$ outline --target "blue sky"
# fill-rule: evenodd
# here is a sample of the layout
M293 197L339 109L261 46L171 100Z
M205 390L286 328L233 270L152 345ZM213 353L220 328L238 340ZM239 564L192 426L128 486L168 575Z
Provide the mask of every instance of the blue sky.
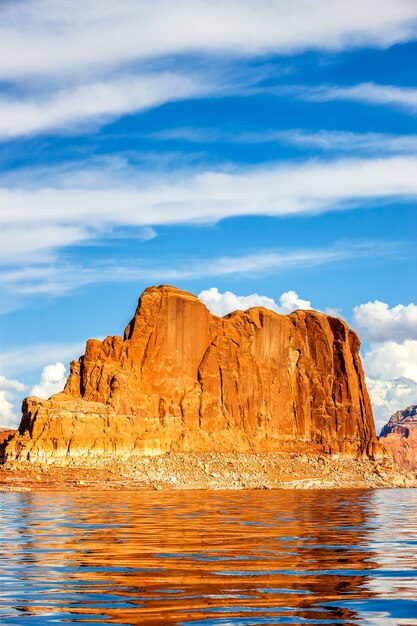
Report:
M150 284L170 283L200 295L216 314L265 302L283 314L297 307L311 307L344 317L363 339L362 354L378 427L395 410L417 402L416 211L417 185L417 3L413 0L321 0L195 1L113 2L54 3L50 0L3 2L0 8L0 120L1 300L0 425L17 424L21 397L32 392L46 397L62 386L68 361L79 356L88 337L120 334L133 313L139 294Z

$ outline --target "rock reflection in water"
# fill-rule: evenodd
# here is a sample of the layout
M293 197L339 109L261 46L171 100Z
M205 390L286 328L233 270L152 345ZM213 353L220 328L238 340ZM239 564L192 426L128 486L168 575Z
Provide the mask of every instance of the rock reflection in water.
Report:
M381 491L245 492L200 492L4 493L0 494L1 540L0 547L0 624L44 624L66 622L89 624L192 624L196 626L236 626L264 624L417 624L417 542L414 535L417 525L417 492L410 490Z

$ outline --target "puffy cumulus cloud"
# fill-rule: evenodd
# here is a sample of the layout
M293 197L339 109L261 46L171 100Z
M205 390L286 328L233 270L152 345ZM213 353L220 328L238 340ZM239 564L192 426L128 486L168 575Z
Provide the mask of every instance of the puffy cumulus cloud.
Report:
M378 432L393 413L417 402L417 306L412 303L405 305L400 304L391 308L386 303L376 300L355 307L353 312L355 321L360 330L363 330L363 335L370 343L363 357L363 364L367 377L367 385L372 403Z
M218 288L213 287L207 290L203 290L198 297L209 309L214 314L218 316L223 316L235 310L246 310L252 307L259 306L264 307L282 314L286 314L297 309L308 309L312 308L309 301L301 299L295 291L284 292L279 298L279 305L273 299L267 296L260 295L255 293L247 296L240 296L228 291L223 293L219 292Z
M411 379L403 377L391 380L379 380L366 377L366 382L373 408L377 432L378 434L382 428L387 422L392 414L399 410L411 405L417 403L417 382Z
M18 425L19 418L15 410L14 402L17 394L24 392L26 388L24 384L17 380L9 379L2 375L0 375L0 426L14 428Z
M417 305L411 303L407 305L400 304L390 309L388 304L377 300L354 307L354 318L357 325L365 331L366 338L371 341L378 342L383 342L388 340L403 341L407 339L417 339Z
M58 362L45 366L43 369L40 383L32 388L30 394L44 399L50 398L50 396L63 390L66 380L66 369L64 364L60 362Z
M198 297L209 309L212 313L218 316L223 316L235 310L244 310L256 306L261 306L276 311L278 307L275 301L269 297L256 294L252 294L248 296L238 296L229 291L220 294L219 289L214 287L209 289L201 291Z
M407 340L402 343L390 341L370 345L363 358L364 369L367 375L367 387L371 398L375 420L378 432L393 413L412 404L417 404L417 340Z
M0 374L0 427L7 427L16 428L20 419L20 413L18 407L28 390L27 386L18 380L9 378ZM66 381L66 368L62 362L58 361L44 367L41 376L41 381L30 390L30 395L35 395L41 398L45 399L62 390ZM39 361L42 357L38 354L31 361L30 356L30 346L29 348L8 352L10 353L2 353L2 362L7 363L8 369L15 374L19 375L27 370L42 365ZM52 355L60 346L49 346ZM28 363L26 363L24 358L26 353L28 354ZM7 359L7 355L10 355L10 367ZM45 351L47 356L48 346L45 346ZM45 353L43 356L43 364L45 361ZM65 346L61 347L61 353L63 348L65 352Z
M295 291L291 290L290 291L282 293L279 299L279 312L284 314L289 313L295 310L300 309L312 309L311 302L306 300L301 299Z
M402 343L398 343L391 340L381 344L373 345L364 353L363 362L365 371L369 377L376 379L388 380L400 377L405 377L417 381L417 340L408 340Z

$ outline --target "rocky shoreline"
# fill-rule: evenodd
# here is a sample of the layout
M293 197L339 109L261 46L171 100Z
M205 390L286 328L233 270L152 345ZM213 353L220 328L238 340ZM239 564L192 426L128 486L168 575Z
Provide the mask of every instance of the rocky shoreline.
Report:
M187 453L180 452L151 457L132 457L125 459L64 459L61 465L56 461L52 464L22 461L12 461L0 466L0 491L14 491L83 489L106 490L122 489L127 490L222 490L285 489L384 488L417 487L417 474L403 469L393 463L388 457L377 460L342 458L337 455L311 455L292 453L285 454L269 453L245 454L210 453Z

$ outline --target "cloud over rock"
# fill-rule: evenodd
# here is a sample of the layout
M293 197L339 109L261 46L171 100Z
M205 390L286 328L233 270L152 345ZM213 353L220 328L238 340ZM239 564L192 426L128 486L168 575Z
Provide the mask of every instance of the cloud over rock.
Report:
M251 294L247 296L239 296L230 291L219 292L218 288L213 287L202 291L198 296L201 301L207 306L212 313L219 316L223 316L235 310L246 310L252 307L258 306L267 308L281 314L286 314L298 309L312 309L311 302L301 299L296 292L291 290L287 292L282 293L277 304L273 298L257 294Z

